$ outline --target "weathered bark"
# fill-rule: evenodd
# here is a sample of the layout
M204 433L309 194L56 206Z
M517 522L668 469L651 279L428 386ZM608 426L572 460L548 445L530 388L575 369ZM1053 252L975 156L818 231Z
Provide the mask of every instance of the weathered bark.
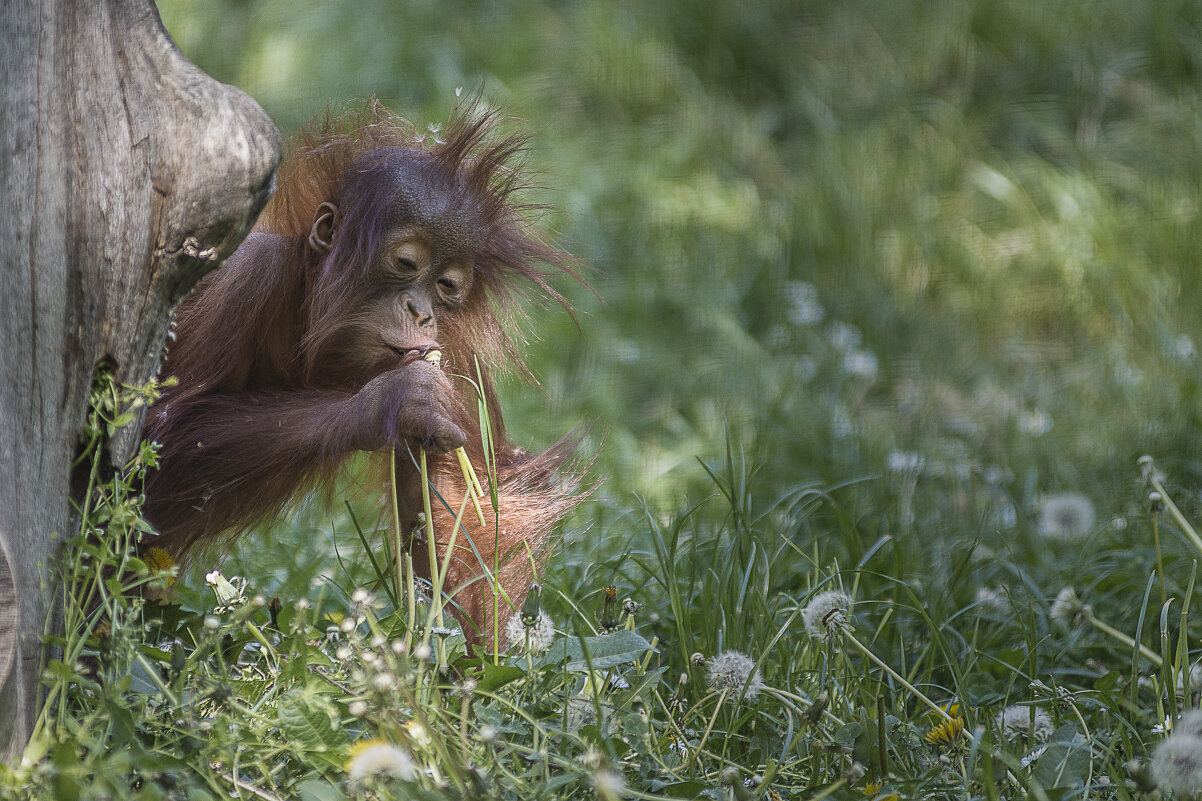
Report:
M172 309L179 299L241 241L269 194L280 146L278 131L255 102L236 89L217 83L185 59L166 34L151 0L9 0L0 9L0 150L0 201L0 366L0 619L0 756L16 756L28 738L37 701L40 642L50 594L48 566L57 542L71 531L70 472L97 362L109 360L121 381L141 384L155 374ZM134 444L133 433L111 446L113 463L122 463Z

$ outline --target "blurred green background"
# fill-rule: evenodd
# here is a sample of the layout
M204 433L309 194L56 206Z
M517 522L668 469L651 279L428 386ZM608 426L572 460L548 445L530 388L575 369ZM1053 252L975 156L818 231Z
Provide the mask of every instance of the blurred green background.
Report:
M482 93L535 135L531 160L544 187L528 197L558 208L541 223L590 266L591 291L566 279L558 284L578 309L578 327L560 308L532 309L528 360L545 391L514 381L504 387L507 420L518 442L538 448L578 425L594 423L584 451L595 454L596 498L576 513L578 527L593 521L592 547L616 520L660 516L716 491L698 460L717 465L730 449L751 494L772 501L805 486L856 482L840 495L850 516L896 536L914 529L919 549L962 536L1028 531L1043 494L1079 490L1098 504L1100 528L1139 511L1135 459L1151 452L1193 513L1202 481L1199 375L1199 178L1202 174L1202 4L1182 2L1033 2L1026 0L841 2L505 2L276 2L160 0L164 23L185 54L211 74L254 95L287 135L330 103L373 94L414 122L439 123L455 107L457 90Z

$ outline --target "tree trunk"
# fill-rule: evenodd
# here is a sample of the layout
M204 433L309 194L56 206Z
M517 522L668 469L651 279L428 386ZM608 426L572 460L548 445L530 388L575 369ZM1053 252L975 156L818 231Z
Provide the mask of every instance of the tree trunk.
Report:
M96 364L107 359L121 382L143 384L157 369L172 310L179 299L242 240L269 195L280 148L278 131L255 102L236 89L217 83L185 59L168 37L150 0L8 0L0 8L0 116L0 201L0 366L0 670L0 754L10 760L21 751L30 733L39 694L40 640L50 602L49 567L58 541L71 534L70 475ZM133 433L111 445L113 464L121 464L136 445Z

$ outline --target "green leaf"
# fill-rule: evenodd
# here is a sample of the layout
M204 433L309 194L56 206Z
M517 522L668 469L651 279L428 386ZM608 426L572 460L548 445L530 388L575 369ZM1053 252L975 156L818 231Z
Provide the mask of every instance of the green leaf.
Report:
M315 752L323 752L343 747L349 741L345 732L340 726L337 712L328 698L304 689L293 689L282 695L276 708L281 729L292 747Z
M321 780L309 779L296 786L297 797L302 801L341 801L347 797L339 788Z
M517 667L505 664L495 665L485 661L482 666L484 674L478 680L478 689L485 691L493 691L500 687L525 675L524 671Z
M646 652L655 650L647 640L635 631L622 630L611 634L572 639L559 639L537 664L540 668L564 662L567 671L584 672L590 669L604 669L640 659Z

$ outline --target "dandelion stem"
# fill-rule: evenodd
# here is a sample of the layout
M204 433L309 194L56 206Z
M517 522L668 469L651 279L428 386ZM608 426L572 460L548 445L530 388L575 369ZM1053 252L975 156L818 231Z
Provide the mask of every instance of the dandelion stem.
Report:
M716 719L729 692L729 689L723 689L718 699L713 713L707 724L706 728L695 750L691 752L688 762L682 765L682 769L688 768L696 757L703 749L713 729Z
M164 695L172 707L179 707L179 701L163 681L159 674L158 670L150 665L141 653L135 653L134 658L142 667L149 678Z
M888 776L888 770L885 724L885 700L883 694L878 694L876 701L877 711L878 745L880 774L883 778Z
M1163 501L1170 514L1181 528L1183 532L1199 552L1202 553L1202 539L1194 528L1186 519L1171 499L1159 480L1154 475L1150 480L1154 489L1160 494Z
M1089 621L1094 627L1122 642L1132 649L1138 647L1139 653L1159 667L1164 663L1162 657L1142 644L1139 644L1130 636L1091 616L1090 615Z
M1167 592L1165 580L1165 575L1161 551L1159 534L1158 519L1158 515L1155 509L1152 513L1152 525L1157 567L1157 574L1159 581L1162 597L1162 605L1167 603Z
M949 722L954 719L942 708L936 704L878 657L852 634L848 632L843 636L857 647L863 654L898 682L911 693L924 703L942 719Z

